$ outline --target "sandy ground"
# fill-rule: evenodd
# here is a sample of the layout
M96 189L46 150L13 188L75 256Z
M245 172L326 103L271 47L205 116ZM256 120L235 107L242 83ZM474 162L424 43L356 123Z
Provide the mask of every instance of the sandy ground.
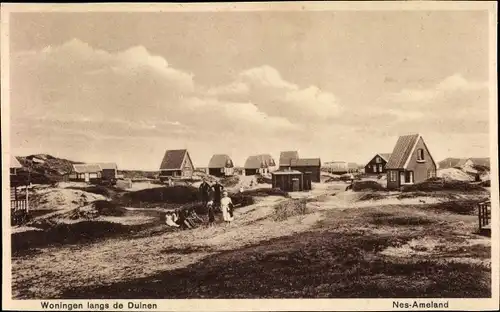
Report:
M255 204L235 210L235 220L229 227L221 223L213 227L202 227L192 230L181 231L168 229L165 225L159 226L154 234L114 238L87 244L57 246L38 249L35 253L15 256L12 260L13 272L13 294L15 298L59 298L67 286L76 289L80 287L109 285L120 282L153 276L162 272L188 267L212 255L253 245L264 244L271 239L317 230L319 224L332 223L333 228L340 233L352 231L373 235L390 236L400 230L388 226L364 224L365 214L375 209L380 214L399 212L396 207L409 207L402 215L410 214L414 218L425 218L432 213L418 210L418 205L431 203L438 200L434 197L411 198L400 200L391 196L380 200L362 201L358 200L365 193L345 192L346 183L318 183L313 185L313 190L309 192L291 194L291 198L307 198L312 200L308 202L309 214L293 216L283 221L276 221L272 218L276 205L289 199L277 196L260 197ZM432 257L442 255L443 246L453 247L455 252L463 246L490 246L490 240L467 234L456 245L430 235L408 241L400 246L388 246L379 255L387 257ZM137 224L151 222L155 217L135 217L99 217L104 221L119 222L123 224ZM470 231L470 224L474 224L475 217L453 217L463 232ZM488 262L467 255L449 260L479 262L487 266ZM433 216L440 222L449 222L450 216L445 214ZM356 220L356 226L349 225L350 220ZM128 210L135 211L132 206Z

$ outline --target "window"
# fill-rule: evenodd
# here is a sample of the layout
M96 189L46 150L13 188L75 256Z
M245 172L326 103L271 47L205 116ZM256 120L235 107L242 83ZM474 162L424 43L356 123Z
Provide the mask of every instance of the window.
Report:
M378 165L379 169L378 167L380 173L384 172L383 171L383 167L382 164L380 164Z
M381 161L380 157L376 157L376 163L380 163Z
M377 171L377 166L375 165L373 165L373 172L376 173Z
M424 150L422 149L418 149L417 152L417 161L422 161L426 160L424 158Z
M435 177L436 175L435 171L431 169L430 168L427 172L427 177L428 179L431 178Z
M10 175L16 175L16 168L10 168Z
M393 182L397 181L397 171L390 171L390 181Z

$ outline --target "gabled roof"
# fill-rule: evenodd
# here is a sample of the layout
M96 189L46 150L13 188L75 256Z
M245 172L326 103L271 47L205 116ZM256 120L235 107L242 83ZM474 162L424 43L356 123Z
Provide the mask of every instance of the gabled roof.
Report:
M490 158L469 158L469 160L471 160L474 165L477 165L486 167L490 167Z
M21 168L23 167L15 156L11 155L10 158L10 168Z
M181 170L181 168L183 161L185 157L188 153L186 149L183 149L179 150L167 150L165 153L164 157L160 166L160 170Z
M257 155L249 156L246 161L245 164L244 168L247 169L252 169L265 168L271 166L275 166L275 162L271 155L267 154L260 154L262 155Z
M419 134L408 135L400 136L395 146L390 158L387 163L386 166L387 169L403 169L407 160L411 154L412 150L418 141L419 137Z
M224 154L216 154L214 155L213 155L209 162L208 167L209 168L217 168L234 167L233 163L231 159L228 155Z
M284 151L280 153L279 165L282 166L289 166L292 160L296 160L299 159L299 155L297 151Z
M118 168L116 163L97 163L98 166L103 170L116 170Z
M74 172L79 173L92 173L101 172L102 170L100 166L96 164L73 164L73 168Z
M321 166L321 162L320 158L302 158L300 159L292 159L290 162L290 166L295 167L317 166Z
M303 173L299 171L293 170L280 170L270 173L273 175L296 175L294 174L302 175Z

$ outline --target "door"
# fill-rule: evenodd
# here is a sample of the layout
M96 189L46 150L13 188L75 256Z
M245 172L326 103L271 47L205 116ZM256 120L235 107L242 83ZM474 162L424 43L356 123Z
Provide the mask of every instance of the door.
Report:
M89 182L90 180L90 174L89 173L85 173L84 176L84 178L85 182Z
M294 178L293 180L292 178L292 191L296 192L300 191L300 182L298 178Z
M405 174L402 170L400 173L399 185L404 184L405 182Z

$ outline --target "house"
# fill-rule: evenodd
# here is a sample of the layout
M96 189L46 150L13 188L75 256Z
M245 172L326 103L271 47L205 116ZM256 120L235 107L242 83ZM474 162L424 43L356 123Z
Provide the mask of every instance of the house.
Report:
M191 178L195 169L187 149L181 149L179 150L167 150L161 163L160 168L160 173L159 175L161 181L169 177L180 178Z
M422 182L429 178L436 176L436 171L437 167L435 162L431 155L429 150L422 137L418 134L400 136L386 165L387 179L387 189L397 189L402 186Z
M275 162L271 155L267 154L263 154L259 155L256 155L248 157L245 163L244 170L246 176L260 174L266 174L271 172L275 170L276 166Z
M364 169L366 174L381 174L386 173L386 165L391 155L390 153L378 153L365 165Z
M343 161L331 161L333 162L329 162L325 163L325 167L326 167L328 172L330 173L337 174L344 174L349 172L349 166L347 162Z
M299 159L299 155L297 151L284 151L280 153L279 166L279 170L290 169L291 164L290 166L292 160L297 160Z
M115 163L99 163L97 164L101 169L101 175L103 180L114 180L118 178L118 171L117 164Z
M217 177L230 176L234 175L234 166L233 162L229 156L225 154L215 154L217 155L213 155L209 162L208 167L208 175L212 175Z
M94 182L102 179L102 170L100 166L96 164L73 164L73 169L68 178L71 180L77 181Z
M298 159L291 159L290 164L290 168L293 170L300 171L305 175L309 176L312 182L320 182L321 170L321 162L320 158L300 158Z
M284 191L289 191L293 192L302 191L306 191L311 189L311 181L309 175L305 175L301 172L296 170L279 170L271 173L272 177L272 188L278 188Z

